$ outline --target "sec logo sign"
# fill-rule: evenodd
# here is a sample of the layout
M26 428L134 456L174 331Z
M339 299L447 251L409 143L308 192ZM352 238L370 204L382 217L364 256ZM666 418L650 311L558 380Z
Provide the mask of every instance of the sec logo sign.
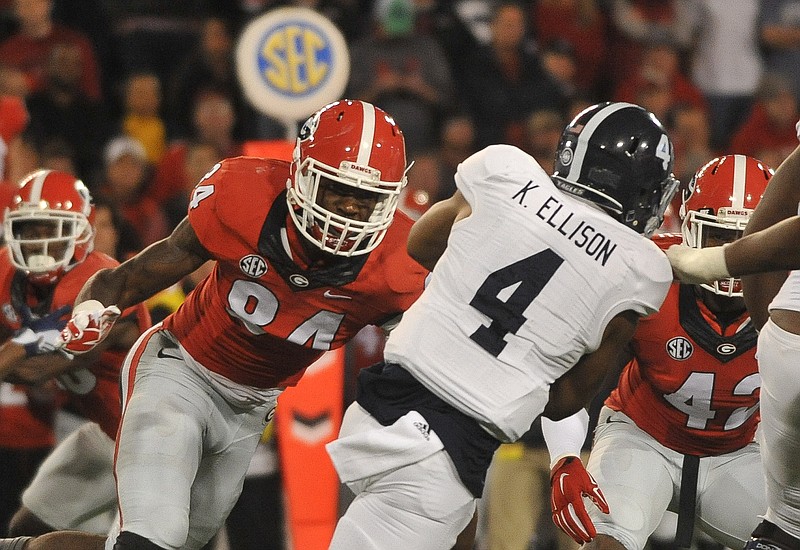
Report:
M305 8L279 8L268 12L249 23L240 36L236 51L237 72L247 99L264 114L283 121L295 121L304 119L321 107L340 98L348 81L350 70L349 50L342 34L332 22L320 14Z
M666 345L666 350L668 354L672 359L680 361L688 359L693 353L693 345L687 338L680 336L669 339Z

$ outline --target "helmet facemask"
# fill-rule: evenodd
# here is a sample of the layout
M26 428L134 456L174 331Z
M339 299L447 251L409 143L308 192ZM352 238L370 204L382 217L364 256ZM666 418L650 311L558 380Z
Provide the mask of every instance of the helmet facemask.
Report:
M93 246L93 231L87 217L81 213L69 211L42 209L37 206L23 206L6 212L4 223L4 232L6 236L10 259L14 267L25 272L32 283L49 284L55 282L66 272L86 258Z
M643 192L638 202L627 207L611 195L576 181L569 181L559 176L552 176L558 188L579 196L585 200L593 202L625 225L649 238L661 225L667 208L679 186L680 182L670 174L656 189ZM660 194L657 201L652 199L653 194Z
M666 210L669 206L675 194L679 187L680 183L671 173L670 176L664 180L660 186L660 199L655 205L655 207L650 215L646 217L642 234L649 239L653 234L662 224Z
M340 256L353 256L369 253L379 245L388 230L398 205L400 193L406 184L406 176L396 182L382 181L380 171L373 168L345 161L336 169L311 157L306 157L294 170L292 185L287 190L291 216L301 234L323 251ZM367 211L354 219L328 209L322 204L324 196L328 191L337 195L350 196Z
M722 207L716 216L708 209L697 211L690 211L685 214L682 224L682 232L684 243L693 248L703 248L721 245L732 242L741 237L748 221L751 210L738 209L736 215L729 216L726 209ZM699 286L718 295L729 297L743 297L741 279L731 277L708 284L704 283Z

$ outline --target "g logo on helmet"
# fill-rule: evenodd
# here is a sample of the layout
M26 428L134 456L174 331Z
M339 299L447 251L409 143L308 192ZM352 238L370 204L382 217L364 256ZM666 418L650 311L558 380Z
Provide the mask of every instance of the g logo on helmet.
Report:
M319 111L311 117L306 120L303 124L298 134L298 137L301 141L306 140L312 137L316 131L316 130L319 125Z

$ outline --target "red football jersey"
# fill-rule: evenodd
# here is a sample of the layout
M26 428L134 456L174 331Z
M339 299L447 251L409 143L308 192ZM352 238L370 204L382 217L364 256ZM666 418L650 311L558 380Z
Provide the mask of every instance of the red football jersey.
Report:
M52 447L55 443L55 435L52 428L52 421L53 403L39 404L33 403L28 394L29 387L4 383L0 383L0 448L21 449L28 449Z
M288 217L288 207L285 196L290 167L288 162L251 157L238 157L221 162L195 188L189 207L188 219L201 242L217 261L212 273L198 285L177 311L164 321L164 326L175 334L189 354L207 368L241 384L263 388L292 386L297 382L305 369L325 351L342 346L366 325L383 323L407 309L422 292L427 271L407 255L406 243L412 221L399 211L382 243L368 255L349 257L330 256L324 264L305 268L290 249L297 250L299 237Z
M617 387L606 400L606 405L631 417L639 427L665 446L682 453L703 456L724 454L741 448L752 441L760 418L758 411L760 380L755 353L757 334L746 312L724 326L697 297L692 286L674 283L659 312L641 320L632 341L634 359L624 368ZM663 248L675 243L674 236L653 239Z
M85 260L66 273L58 282L49 296L35 298L23 274L15 269L11 264L7 253L0 254L0 327L5 331L15 331L21 326L19 308L24 302L36 313L41 314L55 310L65 305L72 305L79 292L88 278L102 268L114 267L119 263L104 254L92 252ZM58 383L66 392L64 406L88 419L97 422L110 438L115 439L120 416L119 371L127 349L106 350L96 362L87 368L74 370L58 377ZM149 311L141 304L122 312L124 317L135 313L141 331L150 325Z

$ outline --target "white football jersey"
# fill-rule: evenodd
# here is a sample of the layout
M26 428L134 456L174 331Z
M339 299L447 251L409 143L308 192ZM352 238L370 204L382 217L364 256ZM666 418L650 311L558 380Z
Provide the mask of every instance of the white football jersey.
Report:
M769 311L780 309L792 311L800 311L800 270L795 270L790 272L786 280L783 284L778 292L772 300L768 307Z
M495 144L463 161L454 179L473 210L470 216L453 225L446 251L435 266L428 288L406 313L386 344L385 359L400 364L437 396L478 421L485 429L502 441L514 441L526 431L548 402L550 384L570 369L584 355L597 349L609 319L626 309L645 315L658 310L672 281L672 271L665 255L653 242L616 221L599 208L557 190L546 173L532 157L513 146Z

